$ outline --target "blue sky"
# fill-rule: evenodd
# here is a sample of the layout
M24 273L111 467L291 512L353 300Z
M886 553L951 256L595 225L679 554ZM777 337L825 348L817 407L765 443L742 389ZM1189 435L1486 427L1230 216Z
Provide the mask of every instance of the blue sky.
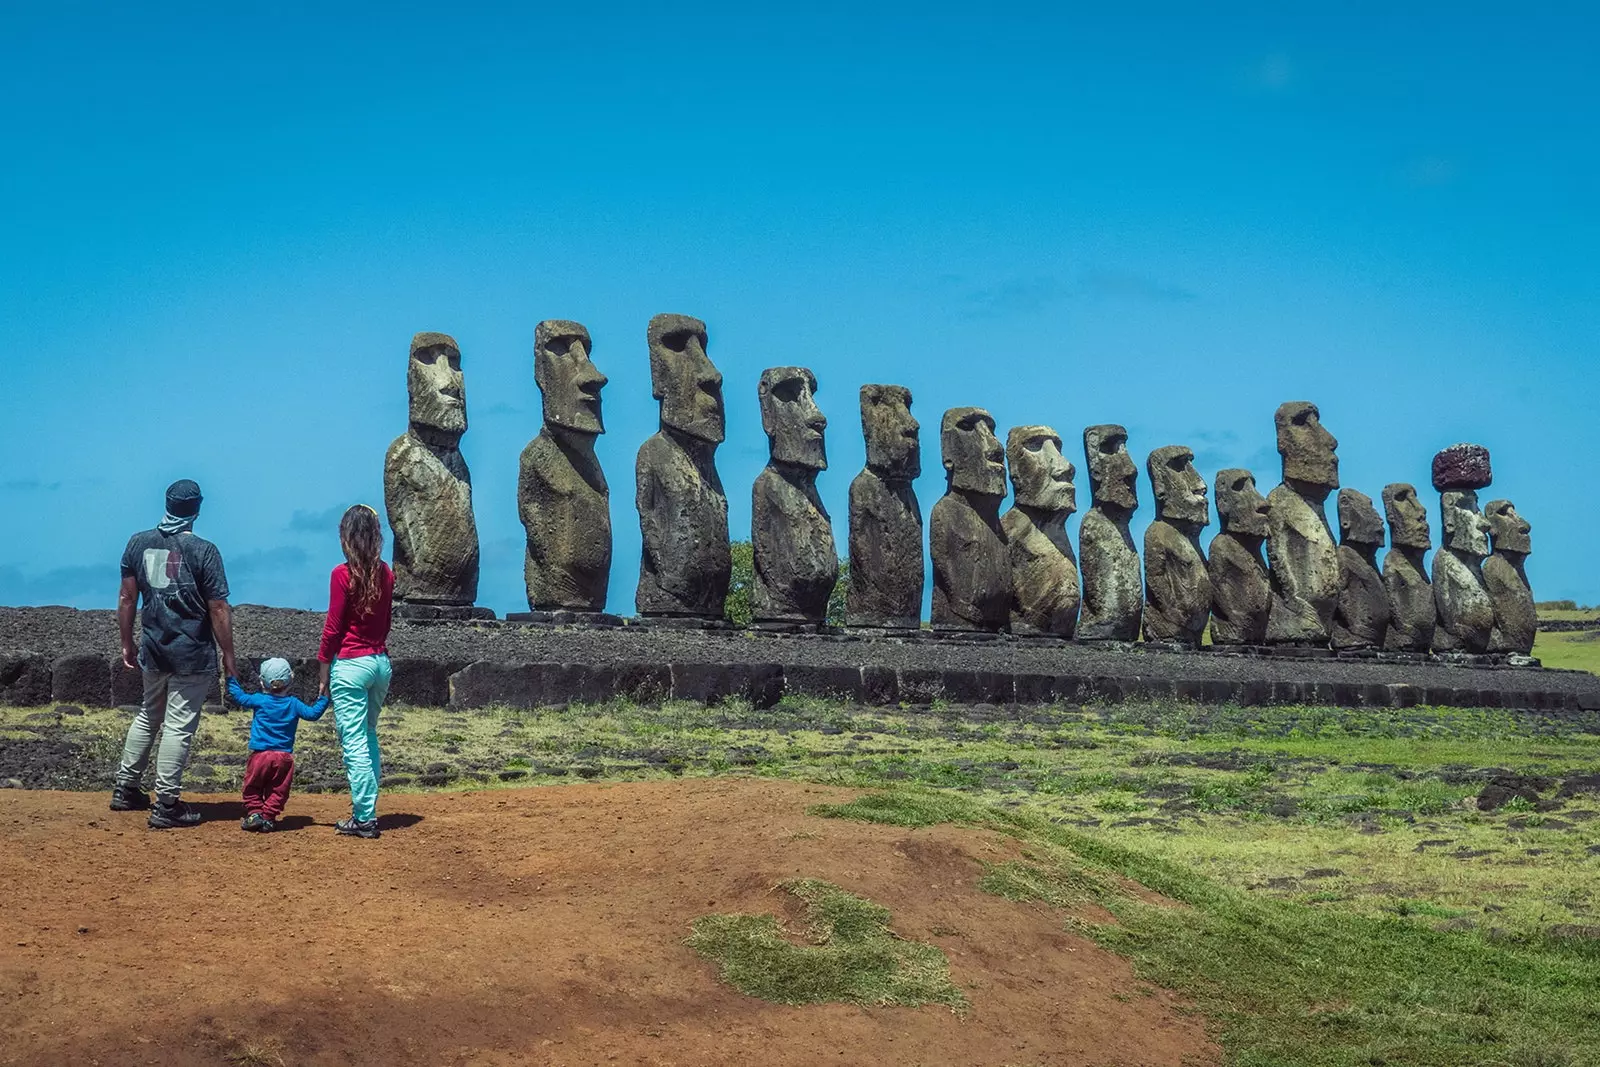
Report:
M0 318L13 345L0 451L0 602L112 606L121 545L160 518L163 486L193 476L208 496L199 531L222 546L237 601L323 608L342 507L381 500L382 454L406 423L405 358L413 331L444 330L461 343L471 427L464 439L484 556L480 601L500 612L524 608L515 488L518 453L539 427L531 338L540 318L583 321L609 383L600 455L611 483L616 547L610 607L630 614L639 553L631 461L655 423L644 335L649 316L667 310L705 318L728 396L728 440L718 454L735 532L748 531L750 486L765 459L755 388L763 367L799 363L817 372L832 467L818 482L844 544L847 485L863 462L856 393L863 381L907 384L924 427L923 509L943 492L936 431L944 407L982 404L1001 425L1052 424L1082 472L1081 428L1124 422L1137 461L1162 444L1190 444L1209 483L1222 466L1250 466L1264 491L1280 478L1271 416L1281 400L1312 399L1340 441L1343 481L1376 497L1387 481L1426 483L1433 451L1462 439L1491 447L1495 485L1535 526L1529 570L1537 595L1600 603L1600 494L1589 484L1600 368L1598 20L1525 8L1514 18L1443 5L1398 17L1358 4L1317 16L1227 5L1223 14L974 7L914 15L855 5L808 17L666 16L621 8L577 18L415 5L256 8L7 4L0 17L9 60L0 75L9 156L0 184ZM1140 528L1154 511L1142 474Z

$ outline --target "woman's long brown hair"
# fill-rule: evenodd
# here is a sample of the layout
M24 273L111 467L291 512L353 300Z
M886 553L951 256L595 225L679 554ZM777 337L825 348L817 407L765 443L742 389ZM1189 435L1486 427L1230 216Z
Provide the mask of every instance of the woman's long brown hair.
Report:
M349 567L351 596L356 613L363 616L372 613L381 592L383 534L376 511L366 505L352 505L344 514L340 524L341 545Z

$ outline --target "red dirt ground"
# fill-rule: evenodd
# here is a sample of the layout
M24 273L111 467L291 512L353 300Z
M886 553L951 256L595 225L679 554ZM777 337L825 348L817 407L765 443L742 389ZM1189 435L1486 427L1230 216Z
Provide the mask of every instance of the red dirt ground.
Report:
M293 796L282 833L242 834L234 798L193 797L213 819L192 830L147 831L142 813L109 813L103 794L0 792L0 1065L265 1065L440 1064L504 1067L515 1064L916 1064L1205 1065L1221 1061L1200 1020L1164 991L1149 995L1125 961L1064 930L1060 914L987 895L975 887L981 864L1016 854L1006 837L950 827L911 830L806 816L807 804L849 798L851 792L801 784L728 779L382 797L386 833L378 842L336 837L330 824L349 810L334 796ZM898 934L939 944L973 1007L965 1019L939 1007L780 1006L749 998L718 982L714 967L682 944L693 918L711 912L781 910L772 885L793 876L825 878L889 907Z

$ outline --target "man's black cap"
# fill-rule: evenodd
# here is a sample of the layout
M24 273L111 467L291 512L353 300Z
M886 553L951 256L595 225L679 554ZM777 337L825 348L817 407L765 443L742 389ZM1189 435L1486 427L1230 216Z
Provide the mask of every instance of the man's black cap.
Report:
M197 483L187 478L172 483L166 491L166 509L169 514L181 518L193 517L198 514L202 500L201 490Z

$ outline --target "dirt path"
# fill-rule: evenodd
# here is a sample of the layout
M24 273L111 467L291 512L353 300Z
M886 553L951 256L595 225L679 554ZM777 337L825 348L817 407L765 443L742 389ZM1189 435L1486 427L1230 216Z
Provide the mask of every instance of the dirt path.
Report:
M806 805L851 796L847 791L767 781L708 780L385 797L385 837L375 842L336 838L330 824L348 810L336 796L293 797L283 833L241 834L235 798L195 797L215 820L188 831L148 832L142 815L109 813L102 794L0 791L0 1065L200 1065L549 1064L1213 1064L1221 1059L1199 1022L1163 991L1147 996L1124 961L1071 934L1044 908L1011 903L976 889L979 861L1010 857L1015 845L999 835L942 827L916 831L807 817ZM791 876L823 877L890 907L896 932L943 947L973 1008L964 1020L941 1008L783 1007L748 998L717 981L713 967L681 944L694 917L710 912L778 910L770 886Z

